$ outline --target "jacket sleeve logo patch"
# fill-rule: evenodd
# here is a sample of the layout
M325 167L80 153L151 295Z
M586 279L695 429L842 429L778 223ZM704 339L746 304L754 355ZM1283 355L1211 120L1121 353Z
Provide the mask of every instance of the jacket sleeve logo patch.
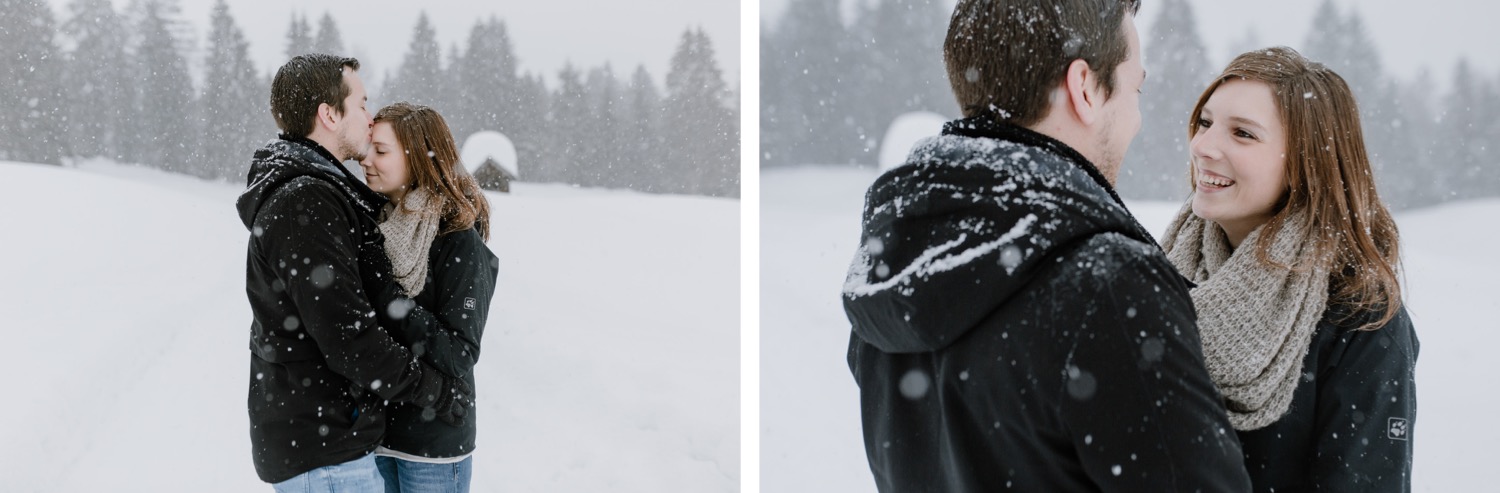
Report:
M464 309L471 310L476 310L477 299L470 297L465 297L463 305Z
M1396 440L1406 441L1408 436L1408 421L1404 418L1397 418L1393 417L1388 419L1388 426L1387 430L1389 439Z

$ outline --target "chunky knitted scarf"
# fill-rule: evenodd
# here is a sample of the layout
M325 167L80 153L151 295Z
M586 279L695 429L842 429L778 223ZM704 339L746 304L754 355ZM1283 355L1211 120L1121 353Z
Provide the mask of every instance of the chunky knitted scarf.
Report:
M1163 240L1167 256L1182 274L1198 285L1190 291L1196 309L1206 363L1211 376L1227 404L1231 425L1237 430L1254 430L1273 423L1288 411L1316 325L1322 317L1327 304L1330 273L1325 262L1308 262L1309 268L1280 268L1263 264L1257 258L1255 244L1264 228L1257 228L1235 249L1231 248L1222 229L1194 215L1189 200L1170 225ZM1314 253L1306 214L1291 214L1273 242L1269 257L1291 267Z
M424 286L427 272L429 251L438 231L443 208L443 198L424 189L418 188L406 194L401 204L388 206L385 219L379 226L383 235L386 252L392 264L394 275L408 297L413 297L420 293Z

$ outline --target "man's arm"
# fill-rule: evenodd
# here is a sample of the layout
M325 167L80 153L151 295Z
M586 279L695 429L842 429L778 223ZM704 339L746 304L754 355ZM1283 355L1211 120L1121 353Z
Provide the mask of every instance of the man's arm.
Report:
M463 375L469 372L478 361L481 340L494 293L498 269L494 256L471 230L449 234L462 236L446 238L442 251L436 252L432 259L433 282L424 288L424 293L431 291L437 304L428 308L400 295L399 285L389 276L382 276L380 294L376 296L376 305L389 308L379 313L381 321L398 333L401 339L410 344L415 354L449 375Z
M381 328L361 285L357 263L357 219L338 191L315 178L291 180L268 201L256 217L255 223L261 230L261 249L297 310L297 319L283 321L283 327L304 331L317 345L330 368L359 386L389 400L429 403L440 400L442 391L449 387L438 374L424 375L425 368Z
M1111 234L1087 242L1069 262L1078 262L1078 297L1065 302L1078 304L1085 321L1071 336L1072 350L1063 369L1060 413L1086 472L1103 491L1250 491L1250 483L1240 445L1203 361L1194 308L1183 280L1157 250Z

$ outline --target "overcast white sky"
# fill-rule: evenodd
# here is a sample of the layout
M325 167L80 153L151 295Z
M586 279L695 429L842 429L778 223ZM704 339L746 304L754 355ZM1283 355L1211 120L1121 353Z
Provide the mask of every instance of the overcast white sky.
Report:
M552 87L557 73L568 60L576 67L594 67L610 61L616 75L626 80L638 65L644 64L658 86L663 84L669 62L683 31L691 26L703 28L710 38L729 87L738 87L740 51L740 13L738 0L418 0L226 0L232 15L250 43L250 56L263 73L271 72L285 62L284 50L287 31L293 11L305 13L314 29L325 10L333 15L347 48L362 61L364 70L378 75L397 67L406 53L419 12L425 11L434 27L445 58L452 43L464 46L475 21L493 14L505 22L522 72L543 73ZM195 26L201 51L206 41L213 0L181 0L182 18ZM59 21L66 19L68 0L50 0ZM123 11L130 0L113 0L117 11Z
M1408 81L1424 67L1431 71L1433 80L1445 86L1459 57L1466 57L1473 67L1493 77L1500 75L1500 52L1494 39L1495 23L1500 16L1500 2L1473 0L1335 0L1342 11L1356 6L1379 50L1382 66L1390 73ZM1218 0L1191 0L1200 34L1207 46L1211 62L1217 70L1229 61L1231 50L1253 27L1262 46L1284 45L1300 48L1306 38L1320 0L1259 0L1251 2L1233 2ZM1149 33L1151 25L1159 15L1160 0L1144 0L1137 19L1143 38ZM773 26L790 0L760 0L762 18ZM843 0L847 17L857 0ZM945 0L950 7L954 1Z

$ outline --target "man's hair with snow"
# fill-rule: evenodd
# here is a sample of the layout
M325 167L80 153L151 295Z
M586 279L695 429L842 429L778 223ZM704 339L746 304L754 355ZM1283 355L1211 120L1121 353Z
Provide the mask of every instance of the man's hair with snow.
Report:
M353 72L359 69L360 63L354 58L322 54L306 54L294 57L280 68L273 80L271 88L270 106L277 125L284 133L297 137L306 137L312 133L320 104L329 104L338 115L344 115L344 101L352 90L343 79L343 68L348 66Z
M944 47L944 58L951 87L965 118L990 113L1000 119L1023 127L1040 121L1048 109L1050 93L1065 76L1071 61L1082 59L1099 75L1106 98L1113 96L1115 69L1128 57L1128 44L1122 26L1125 14L1136 15L1141 0L959 0L952 15Z

